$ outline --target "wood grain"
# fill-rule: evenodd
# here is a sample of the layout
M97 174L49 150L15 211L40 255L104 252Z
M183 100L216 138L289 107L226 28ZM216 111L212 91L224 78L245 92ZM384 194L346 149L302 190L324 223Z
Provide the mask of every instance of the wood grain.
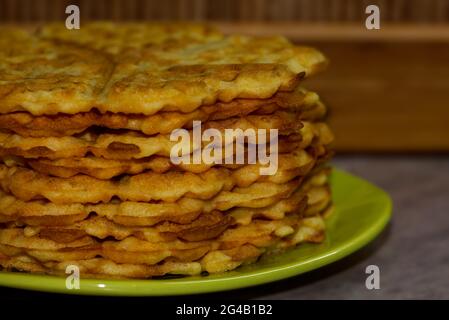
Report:
M336 134L336 147L338 151L358 152L362 151L375 152L449 152L449 43L430 43L334 42L314 42L310 44L318 47L330 57L331 64L327 72L306 82L305 86L318 92L330 108L330 123Z
M387 22L440 23L449 21L449 1L445 0L163 0L28 0L0 0L0 21L17 23L32 22L39 22L66 19L65 6L72 4L80 6L82 20L100 19L125 20L211 20L234 21L262 21L266 22L281 21L309 22L361 22L366 18L365 9L367 5L374 4L378 5L381 11L382 21Z
M430 26L418 25L383 25L380 31L369 31L359 24L307 24L283 22L270 24L258 23L222 23L218 24L223 31L229 33L243 33L257 36L283 34L298 43L316 46L329 57L331 63L329 69L320 76L306 80L305 87L317 91L330 108L330 122L337 138L335 144L337 151L344 152L449 152L449 25Z
M449 24L426 25L406 24L397 24L381 23L381 30L367 30L364 23L309 23L287 22L274 22L270 23L260 22L221 22L214 22L223 32L228 34L241 33L254 36L266 36L283 35L296 42L313 41L340 41L345 42L354 41L407 42L449 42Z

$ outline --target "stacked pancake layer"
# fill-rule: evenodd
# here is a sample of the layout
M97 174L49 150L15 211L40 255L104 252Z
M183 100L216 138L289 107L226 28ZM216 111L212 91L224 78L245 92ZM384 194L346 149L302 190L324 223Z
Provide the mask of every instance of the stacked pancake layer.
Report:
M18 29L3 29L0 36L0 231L0 264L4 269L65 275L66 266L77 265L83 277L105 277L146 278L170 274L191 275L222 272L256 261L263 255L278 252L305 242L321 242L325 235L325 218L332 209L326 162L332 157L329 146L334 137L324 121L326 109L317 94L300 87L302 79L323 69L327 62L321 53L311 48L295 46L283 38L255 38L239 36L225 36L207 26L167 24L122 24L94 23L72 32L59 25L45 26L34 35ZM222 133L229 129L278 129L278 170L272 175L261 175L262 163L217 163L175 164L169 157L176 142L169 139L172 131L181 128L192 134L194 121L202 121L202 130L215 129ZM206 142L195 144L183 155L188 158ZM263 142L259 138L254 143L259 147ZM268 138L268 144L276 143Z

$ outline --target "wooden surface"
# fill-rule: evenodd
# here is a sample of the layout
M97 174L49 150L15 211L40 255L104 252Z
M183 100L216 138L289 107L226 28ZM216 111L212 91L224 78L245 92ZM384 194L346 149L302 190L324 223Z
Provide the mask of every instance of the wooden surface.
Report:
M375 152L422 152L449 151L449 43L391 43L373 42L369 43L339 42L310 43L316 46L329 56L331 63L329 70L323 74L304 83L306 87L318 92L330 109L330 123L336 135L336 148L340 151L358 152L362 151Z
M331 41L346 42L354 41L361 42L369 42L378 41L384 43L401 43L406 42L419 43L438 42L449 43L449 24L425 24L421 25L411 24L395 24L381 23L381 29L377 30L367 30L363 21L356 23L343 23L339 22L315 23L282 22L228 22L212 21L212 23L220 28L224 33L231 34L235 33L255 36L271 36L282 35L287 37L292 41L301 43L305 41L333 42Z
M286 280L262 286L229 292L196 296L197 299L218 299L222 301L229 299L408 299L449 299L449 249L449 202L447 197L449 188L449 156L430 157L426 156L340 156L334 161L337 166L367 179L385 189L393 199L393 217L390 226L372 243L360 251L332 265ZM113 302L128 301L143 302L151 309L151 304L170 298L152 299L101 299L93 297L81 297L45 294L4 288L0 288L0 297L21 301L27 306L31 302L47 301L71 303L75 306L79 303L105 301ZM365 267L373 263L380 268L380 290L367 290L365 286ZM177 304L189 303L189 297L175 297Z
M266 24L242 23L237 24L221 23L221 29L229 33L242 33L254 35L263 35L284 34L297 43L315 46L328 56L331 62L329 69L316 77L306 80L305 87L318 92L330 109L330 123L337 136L335 144L337 151L344 152L449 152L449 25L431 26L393 25L384 25L380 31L368 31L360 25L344 25L330 24L326 25L287 23Z

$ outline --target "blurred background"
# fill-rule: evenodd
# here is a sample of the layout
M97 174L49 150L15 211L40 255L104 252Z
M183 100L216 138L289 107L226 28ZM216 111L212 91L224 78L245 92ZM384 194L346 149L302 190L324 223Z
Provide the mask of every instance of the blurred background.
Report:
M26 25L33 28L46 21L66 21L65 7L70 4L79 5L81 12L81 25L89 20L143 21L162 20L184 20L207 21L215 24L225 32L258 35L283 34L296 43L316 46L330 58L331 63L327 71L306 81L304 87L318 92L330 110L330 123L336 135L335 147L338 152L333 164L369 180L387 190L394 200L393 220L388 229L370 246L340 262L314 272L279 283L245 290L232 296L251 298L351 299L449 298L447 272L449 257L449 203L447 193L449 186L449 0L161 0L98 0L94 1L82 0L0 0L0 23ZM365 267L370 264L378 265L382 271L381 282L382 290L365 290ZM379 5L381 22L380 30L367 30L365 26L366 6Z
M66 5L73 4L80 6L82 19L144 20L174 20L178 19L191 20L256 21L290 21L313 22L358 22L364 19L365 8L371 4L376 4L381 8L383 21L390 22L430 23L447 22L449 18L449 3L445 0L281 0L171 0L157 1L135 0L10 0L1 0L0 19L13 22L31 22L63 19Z
M172 0L156 1L134 0L67 0L0 0L0 22L34 25L49 21L64 21L67 16L65 12L66 5L75 4L81 8L81 22L100 19L122 21L181 20L210 21L217 24L223 31L259 35L282 34L299 43L317 46L330 58L331 64L328 72L307 81L307 87L318 92L330 108L330 122L337 136L335 148L341 152L449 152L449 14L449 0L236 0ZM380 7L381 30L366 30L365 25L365 8L372 3Z

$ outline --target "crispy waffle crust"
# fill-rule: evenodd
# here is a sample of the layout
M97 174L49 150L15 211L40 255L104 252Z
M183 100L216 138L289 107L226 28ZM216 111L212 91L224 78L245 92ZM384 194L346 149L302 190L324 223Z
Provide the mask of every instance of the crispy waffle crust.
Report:
M120 270L120 266L137 265L143 269L152 270L148 267L168 265L191 266L197 265L194 272L185 274L198 274L202 271L213 272L220 272L233 269L244 263L256 260L260 255L268 250L276 250L288 248L302 242L318 242L323 239L324 225L322 216L299 218L293 215L276 221L256 220L250 225L236 227L226 231L214 240L205 241L187 242L179 240L153 243L133 237L129 237L120 241L108 241L98 242L87 236L70 242L59 243L54 241L34 236L25 236L22 229L13 228L0 230L0 263L7 268L15 268L27 271L31 269L41 267L38 271L51 273L59 271L58 265L76 264L82 267L85 261L112 261L113 270ZM163 274L150 274L144 276L151 276L177 272L163 269ZM126 272L121 276L130 277ZM49 265L51 270L45 270ZM28 267L24 262L30 263Z
M178 128L184 128L191 129L193 120L198 120L204 122L211 121L208 126L213 127L217 126L222 127L230 121L219 123L219 121L232 118L234 122L236 117L252 116L246 121L272 121L293 120L292 116L302 120L314 120L323 116L325 112L325 107L319 100L317 95L302 88L298 88L291 92L277 92L269 99L236 99L227 103L219 102L209 105L204 105L189 113L175 112L160 112L152 115L117 113L107 112L102 114L97 110L72 114L63 114L35 116L26 112L19 112L0 114L0 129L9 130L25 137L68 136L80 133L93 126L115 129L126 129L138 131L148 135L152 135L160 133L167 134ZM270 114L269 119L257 118L257 115L266 115ZM266 126L270 124L262 124Z
M25 137L15 134L0 132L0 156L14 155L29 158L37 158L42 157L51 159L72 158L84 157L89 154L108 159L124 160L131 159L139 159L156 155L170 157L171 150L180 142L176 139L170 139L170 135L159 134L152 136L148 136L131 131L98 133L94 131L86 131L82 134L75 136L53 137ZM279 128L279 124L275 124L276 119L269 119L264 117L267 121L260 121L268 125L259 127L244 119L238 119L234 121L229 121L228 125L229 129L239 128L244 131L248 129L255 130L260 127L267 130L265 139L262 143L270 142L272 137L268 129L278 129L280 136L278 148L282 151L289 148L286 144L293 141L298 144L294 147L304 149L311 143L313 138L320 136L324 139L331 140L332 136L325 123L319 122L315 123L304 121L293 121L284 127ZM194 140L185 147L184 156L199 149L207 147L208 143L204 142L200 145L196 144ZM218 126L216 123L213 127L221 132L225 130L225 124ZM223 133L222 149L229 145ZM212 125L207 123L201 128L208 129ZM236 135L231 142L236 142ZM192 132L189 137L194 137ZM257 144L261 143L256 139Z
M120 225L129 226L152 226L164 221L172 222L185 225L191 223L203 213L208 213L216 210L225 211L240 223L249 224L252 216L263 217L270 219L279 219L284 217L286 213L292 212L303 207L304 203L308 204L307 212L315 214L319 212L329 200L330 194L324 170L307 179L297 188L298 181L294 181L288 185L277 186L273 184L261 183L255 183L250 187L236 189L230 192L223 191L213 198L208 200L203 200L184 197L173 203L167 202L148 203L144 202L118 201L102 204L57 204L43 200L24 201L3 192L0 193L0 222L9 224L15 222L19 225L60 227L68 227L75 223L82 222L92 214L103 217Z
M306 47L295 46L283 37L257 38L238 36L225 36L215 32L210 33L208 27L194 26L181 31L171 27L149 24L138 27L139 37L148 34L159 34L154 40L145 37L130 46L128 41L123 41L122 31L132 26L116 27L121 31L108 32L110 25L86 25L78 32L68 33L63 24L42 29L38 35L27 34L19 30L12 32L1 32L0 43L17 42L13 46L6 45L0 49L0 73L3 80L0 84L0 100L2 114L25 110L34 115L65 113L72 114L90 111L94 106L101 112L154 114L160 111L170 111L191 112L203 105L213 104L218 101L228 102L236 98L266 99L278 91L290 91L295 88L301 78L317 72L326 65L327 60L319 51ZM94 36L96 41L86 40ZM18 36L24 40L16 42Z
M324 235L323 213L329 210L330 198L327 182L328 170L321 170L305 181L302 186L283 201L278 202L270 207L252 209L244 208L223 212L215 210L206 214L201 214L190 223L159 222L150 227L126 226L110 220L106 216L96 215L64 227L53 227L47 225L20 227L9 224L7 228L0 230L0 262L5 268L36 272L57 273L69 264L77 264L87 276L148 277L166 274L198 274L203 271L212 272L220 272L233 269L245 263L253 262L263 253L285 249L302 242L320 242ZM92 268L106 265L110 267L109 272L91 271ZM130 270L141 270L135 276Z

